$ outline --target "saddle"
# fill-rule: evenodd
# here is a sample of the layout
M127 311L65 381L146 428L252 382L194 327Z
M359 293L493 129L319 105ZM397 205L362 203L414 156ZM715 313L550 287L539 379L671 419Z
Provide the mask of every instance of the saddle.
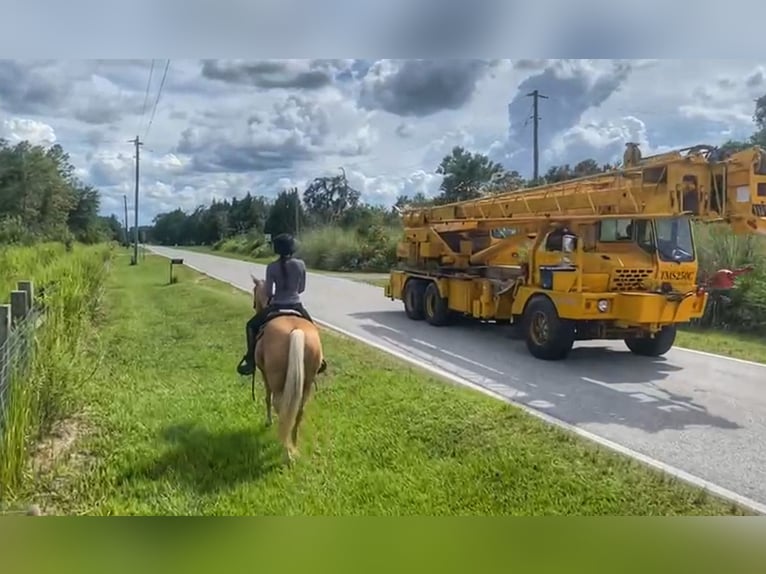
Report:
M292 309L275 309L267 314L260 328L256 334L255 332L255 339L256 343L262 338L263 330L270 321L279 317L286 316L300 317L305 319L304 315L300 311Z

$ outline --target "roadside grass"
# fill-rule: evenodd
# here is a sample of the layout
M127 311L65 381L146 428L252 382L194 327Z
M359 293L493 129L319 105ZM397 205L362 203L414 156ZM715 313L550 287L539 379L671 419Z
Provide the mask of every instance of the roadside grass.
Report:
M689 349L703 351L723 356L742 359L760 363L766 364L766 337L708 329L683 328L678 330L676 340L676 347L681 347Z
M102 366L83 389L90 431L28 490L28 499L49 512L64 514L243 515L544 515L647 515L740 514L735 506L548 425L510 405L427 376L361 344L323 329L322 336L330 366L307 409L299 445L303 454L293 469L283 468L274 430L264 427L263 391L259 379L255 404L251 402L248 380L237 376L234 369L242 351L244 321L251 312L249 295L182 267L176 283L168 286L166 259L149 254L139 267L130 267L124 254L112 267L100 331Z

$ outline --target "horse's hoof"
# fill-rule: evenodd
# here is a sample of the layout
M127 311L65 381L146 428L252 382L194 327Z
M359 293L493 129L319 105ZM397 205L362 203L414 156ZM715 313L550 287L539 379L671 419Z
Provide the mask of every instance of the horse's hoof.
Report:
M272 419L266 419L265 424L266 427L271 427L273 423Z

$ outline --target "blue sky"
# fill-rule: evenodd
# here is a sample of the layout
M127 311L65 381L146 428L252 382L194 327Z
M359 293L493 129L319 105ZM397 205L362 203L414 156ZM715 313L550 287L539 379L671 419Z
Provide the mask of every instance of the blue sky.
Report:
M302 186L313 177L338 173L341 166L366 201L390 205L400 193L434 193L442 179L433 172L441 159L456 144L485 154L526 176L531 175L531 99L525 95L534 88L549 97L540 104L541 167L593 158L601 162L619 160L627 140L640 142L644 154L697 143L717 143L752 133L753 100L766 92L766 60L344 60L172 60L156 113L142 150L142 224L159 212L179 207L189 210L213 200L251 192L271 196L287 185ZM144 135L166 61L155 61L146 109L144 103L151 60L0 60L0 136L12 142L23 139L45 144L59 142L68 150L81 178L102 190L104 213L122 214L123 193L133 198L133 150L127 139Z

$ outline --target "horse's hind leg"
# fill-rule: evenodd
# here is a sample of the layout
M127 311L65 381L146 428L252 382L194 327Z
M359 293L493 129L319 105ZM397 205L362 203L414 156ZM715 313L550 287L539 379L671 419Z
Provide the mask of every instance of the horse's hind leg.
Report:
M265 423L267 427L272 425L273 421L272 416L272 394L268 383L266 379L265 373L263 377L265 395L266 417L266 421Z
M297 451L298 436L298 432L299 426L302 420L304 409L304 405L302 403L297 413L294 426L293 427L291 435L292 441L292 447Z

